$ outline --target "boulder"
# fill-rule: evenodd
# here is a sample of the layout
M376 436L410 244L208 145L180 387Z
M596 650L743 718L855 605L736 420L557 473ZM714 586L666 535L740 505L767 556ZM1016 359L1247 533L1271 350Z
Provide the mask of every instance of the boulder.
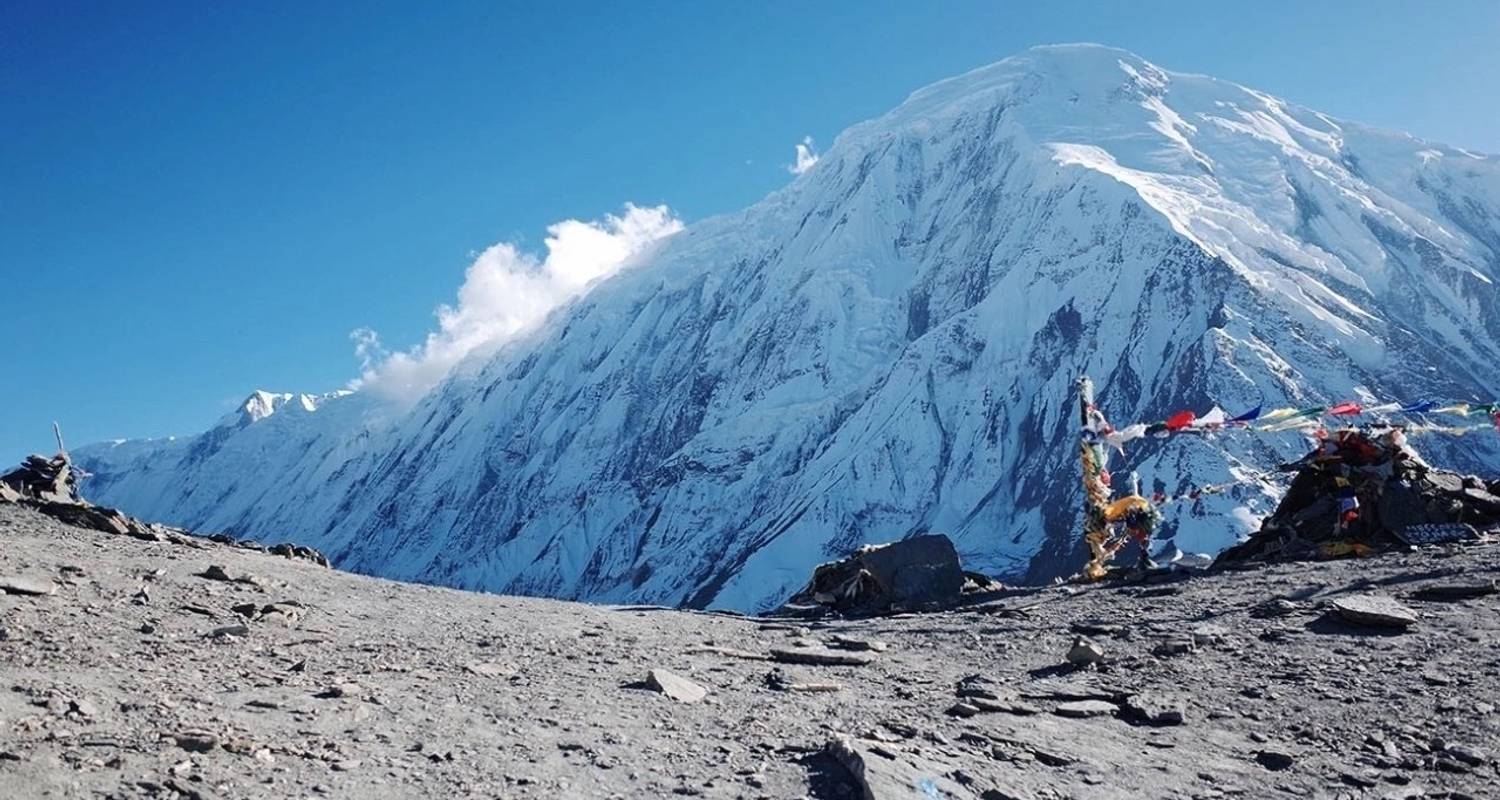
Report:
M1084 667L1100 664L1104 659L1104 650L1084 637L1078 636L1066 654L1067 663L1079 667Z
M845 559L820 565L807 586L790 600L788 605L818 605L845 611L876 613L896 607L907 608L954 602L961 596L966 579L956 549L946 535L927 534L888 544L865 546Z
M1186 704L1180 697L1153 692L1131 695L1121 706L1126 718L1144 725L1157 726L1167 726L1184 724Z

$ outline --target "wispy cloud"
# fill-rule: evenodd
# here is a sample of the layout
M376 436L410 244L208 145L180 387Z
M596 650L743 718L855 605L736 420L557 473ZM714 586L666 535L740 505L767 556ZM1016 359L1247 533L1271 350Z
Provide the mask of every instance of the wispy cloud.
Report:
M820 156L814 149L814 142L811 136L805 136L801 142L795 145L795 162L787 166L787 170L794 175L802 175L813 167L819 161Z
M490 351L539 322L553 309L581 293L591 282L616 272L661 239L682 230L684 224L665 206L643 208L628 203L622 216L608 215L597 221L564 220L548 227L545 258L521 251L516 245L504 241L487 248L468 268L455 305L441 305L436 311L438 326L421 345L399 352L387 352L375 331L363 327L350 334L361 363L361 376L350 386L371 391L401 402L414 402L439 382L455 365L472 353Z

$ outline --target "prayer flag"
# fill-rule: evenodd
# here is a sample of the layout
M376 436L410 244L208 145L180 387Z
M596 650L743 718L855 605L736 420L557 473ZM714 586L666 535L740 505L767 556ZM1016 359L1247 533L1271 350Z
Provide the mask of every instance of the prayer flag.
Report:
M1169 417L1165 423L1166 429L1174 432L1182 429L1192 424L1196 417L1195 413L1189 410L1179 412Z

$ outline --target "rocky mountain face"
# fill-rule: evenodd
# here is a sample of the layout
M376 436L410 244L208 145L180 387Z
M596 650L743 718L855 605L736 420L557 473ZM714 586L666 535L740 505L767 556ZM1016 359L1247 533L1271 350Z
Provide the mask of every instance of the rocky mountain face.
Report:
M196 438L97 445L77 451L90 498L147 518L252 537L298 538L349 569L454 586L566 598L764 609L801 587L811 565L859 545L935 530L952 536L970 567L1032 581L1074 571L1080 563L1075 378L1087 372L1100 387L1100 406L1117 424L1158 420L1181 408L1299 405L1358 398L1492 400L1500 387L1500 159L1340 121L1232 83L1165 71L1128 53L1092 45L1040 48L918 91L891 113L845 131L811 171L749 209L692 225L496 353L463 364L410 411L394 413L363 392L308 401L252 402L275 413L235 415ZM1231 435L1138 442L1116 465L1169 492L1249 476L1304 449L1297 435ZM1159 536L1188 551L1217 551L1254 526L1281 491L1273 481L1254 480L1227 494L1171 507ZM1500 436L1423 441L1432 461L1460 470L1500 468Z

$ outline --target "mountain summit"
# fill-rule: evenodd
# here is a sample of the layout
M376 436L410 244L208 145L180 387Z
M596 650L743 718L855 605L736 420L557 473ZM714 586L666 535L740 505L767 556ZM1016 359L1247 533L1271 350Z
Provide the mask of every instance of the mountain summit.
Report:
M91 497L148 518L253 537L297 538L353 570L464 587L577 599L763 609L800 587L811 566L856 546L934 530L951 535L968 564L1015 578L1043 579L1078 568L1075 378L1088 373L1100 387L1100 406L1118 423L1162 419L1179 408L1297 405L1360 398L1493 398L1500 390L1500 159L1330 118L1234 83L1166 71L1127 52L1088 44L1038 48L918 91L892 112L846 130L805 175L746 210L693 224L485 359L462 364L412 410L394 415L360 391L185 439L80 448ZM1168 491L1247 477L1303 450L1297 435L1146 440L1126 460L1152 487ZM1226 547L1275 504L1276 484L1251 480L1234 492L1172 507L1158 536L1190 552ZM1458 469L1500 466L1496 436L1422 443L1433 460Z

